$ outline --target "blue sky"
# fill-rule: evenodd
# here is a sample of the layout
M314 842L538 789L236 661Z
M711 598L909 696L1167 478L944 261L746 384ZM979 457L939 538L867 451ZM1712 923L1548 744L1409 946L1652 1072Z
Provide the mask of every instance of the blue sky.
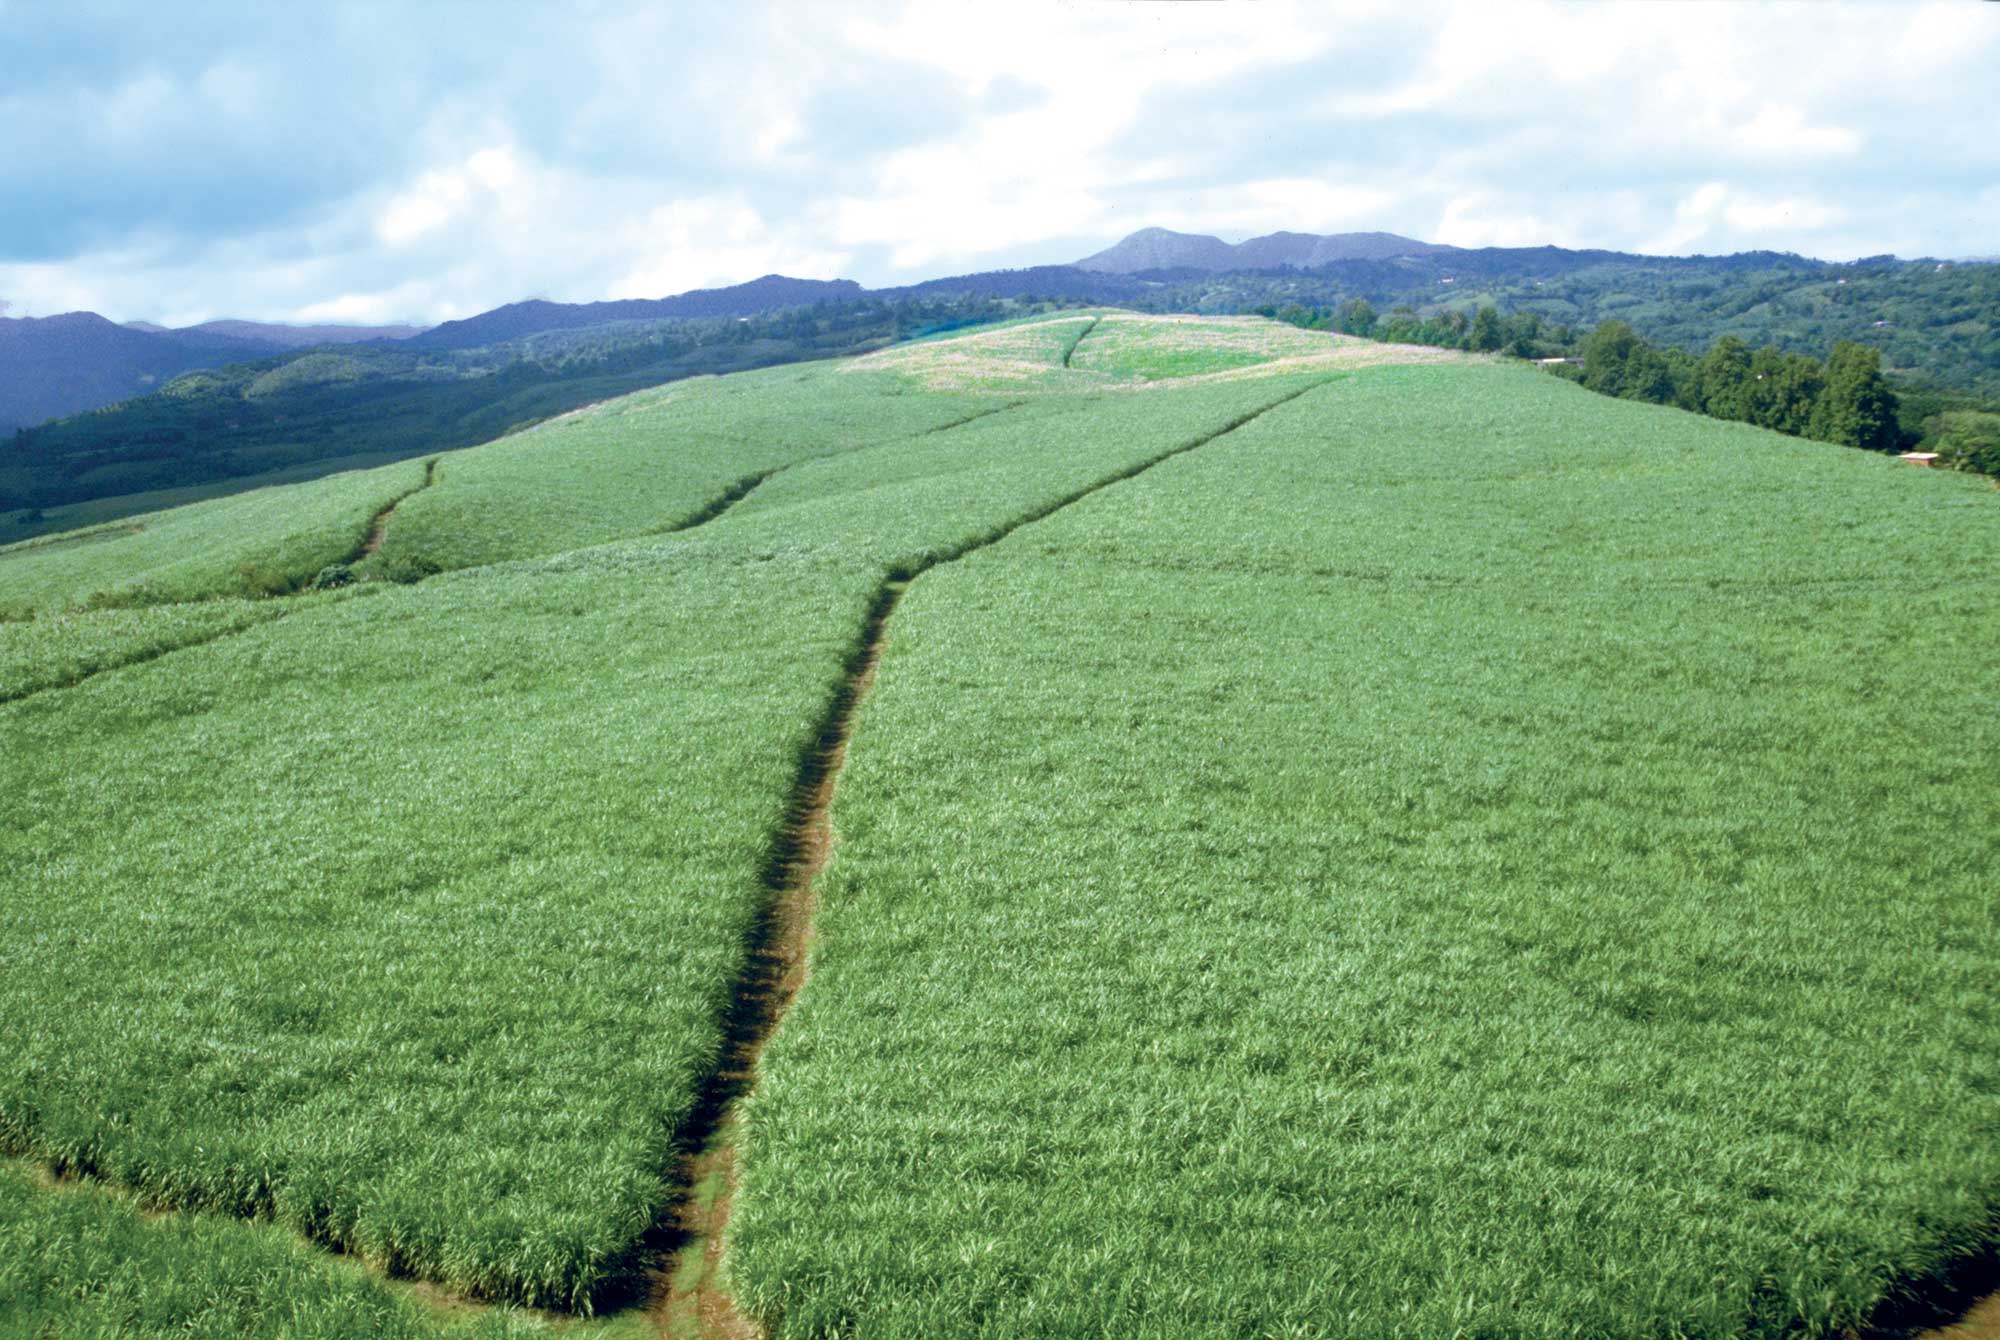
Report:
M1242 238L1269 231L1383 229L1463 245L1565 244L1684 254L1767 247L1838 259L1874 254L1962 256L2000 253L2000 4L1646 4L1093 5L484 3L306 4L0 2L0 297L17 317L79 309L180 324L221 316L308 321L440 321L520 298L651 297L778 272L886 284L969 270L1072 260L1147 224Z

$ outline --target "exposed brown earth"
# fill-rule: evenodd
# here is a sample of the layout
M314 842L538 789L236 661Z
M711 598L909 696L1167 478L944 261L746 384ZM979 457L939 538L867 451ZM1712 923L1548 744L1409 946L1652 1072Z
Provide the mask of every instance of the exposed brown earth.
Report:
M377 553L384 543L388 526L398 506L411 495L431 486L434 482L438 463L437 457L427 462L424 479L417 487L393 500L376 514L371 523L367 538L353 561L358 562Z
M1988 1295L1979 1301L1957 1322L1937 1329L1922 1332L1915 1340L2000 1340L2000 1293Z
M761 1333L734 1305L718 1276L737 1181L734 1109L754 1085L759 1058L806 980L817 878L831 857L834 841L830 815L855 717L872 687L887 637L887 622L908 583L892 582L884 585L865 625L861 649L822 726L816 746L802 764L790 804L765 874L772 898L737 981L718 1070L707 1085L684 1138L699 1149L687 1162L681 1183L686 1188L672 1216L682 1239L668 1274L659 1283L652 1306L661 1335L752 1340Z
M690 1152L675 1179L682 1190L666 1216L665 1269L656 1279L650 1306L658 1333L676 1340L755 1340L761 1333L755 1322L736 1307L720 1276L728 1223L738 1184L735 1111L755 1083L759 1059L807 979L817 881L834 851L831 811L856 716L872 687L887 640L888 623L909 585L923 571L993 543L1087 496L1217 439L1313 388L1291 392L1211 433L1086 487L915 573L885 582L871 607L854 660L824 719L815 746L803 761L764 876L771 900L753 935L733 993L717 1070L705 1084L679 1137Z

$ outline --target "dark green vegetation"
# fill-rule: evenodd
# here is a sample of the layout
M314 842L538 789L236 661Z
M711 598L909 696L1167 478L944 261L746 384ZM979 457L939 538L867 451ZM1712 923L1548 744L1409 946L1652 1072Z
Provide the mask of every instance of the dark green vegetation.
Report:
M78 312L44 318L0 318L0 436L60 415L72 414L127 397L147 394L178 374L194 368L259 357L276 351L272 344L212 330L163 332L122 327L93 313Z
M1898 422L1899 400L1881 372L1878 351L1848 342L1837 343L1825 363L1804 354L1785 354L1770 346L1754 353L1734 336L1721 339L1698 361L1678 349L1660 350L1646 343L1624 322L1606 321L1583 342L1581 361L1557 366L1600 394L1695 410L1717 418L1753 424L1787 434L1876 451L1892 451L1905 444Z
M1992 921L2000 523L1986 483L1597 395L1527 370L1246 321L1167 323L1089 312L827 364L675 383L469 449L0 553L0 775L0 1143L46 1167L93 1174L159 1207L253 1218L227 1260L298 1251L285 1231L463 1292L582 1309L641 1297L695 1111L712 1089L797 787L885 596L910 577L847 756L808 980L740 1117L744 1151L720 1278L777 1334L1829 1335L1992 1241L2000 1198L2000 930ZM44 1280L29 1316L92 1331L111 1259L178 1298L237 1268L115 1208L79 1228L58 1191L16 1178L0 1279ZM363 1329L383 1295L298 1255L301 1335Z
M1469 320L1461 310L1440 310L1423 317L1405 305L1382 319L1365 299L1351 299L1332 311L1291 306L1265 313L1306 329L1334 331L1380 340L1533 359L1601 394L1682 408L1791 435L1877 451L1934 451L1944 467L2000 475L2000 450L1995 447L2000 401L1918 387L1898 393L1882 370L1879 349L1849 341L1836 342L1824 363L1809 354L1784 351L1772 344L1754 351L1734 335L1723 335L1699 358L1678 347L1662 348L1647 341L1624 320L1606 319L1580 339L1567 327L1548 327L1534 312L1518 311L1503 317L1493 305L1479 306Z
M1494 306L1502 317L1534 317L1534 336L1546 354L1563 353L1603 320L1623 320L1653 344L1701 352L1723 337L1823 358L1842 339L1881 350L1884 366L1898 382L2000 398L2000 265L1879 258L1840 265L1770 252L1721 257L1650 257L1541 248L1479 250L1378 261L1347 261L1304 270L1200 276L1170 281L1135 303L1153 310L1270 311L1292 319L1301 311L1335 319L1343 304L1362 299L1386 317L1406 307L1410 323L1453 322L1462 335L1481 307Z

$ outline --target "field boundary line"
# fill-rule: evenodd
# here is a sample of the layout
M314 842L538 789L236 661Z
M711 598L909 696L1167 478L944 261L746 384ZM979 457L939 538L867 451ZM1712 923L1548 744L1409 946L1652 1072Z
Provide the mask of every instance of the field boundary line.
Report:
M782 465L745 476L683 520L633 538L679 534L720 518L774 475L812 461L831 459L949 431L982 418L1031 403L1016 399L916 433ZM0 691L0 707L38 694L75 687L97 675L144 664L174 652L203 646L285 617L294 611L286 610L239 627L159 648L58 681L22 690ZM374 515L363 543L343 563L350 567L379 552L394 512L402 502L436 483L441 456L427 460L424 481L390 501ZM307 585L296 591L263 597L208 596L190 600L141 604L132 608L160 609L211 604L237 597L259 604L294 599L315 589ZM394 581L396 585L415 586L432 576L473 572L502 563L490 563L425 575L414 581ZM18 622L30 623L42 616L31 615Z
M641 536L677 535L719 519L774 476L805 465L841 458L862 452L905 443L952 430L983 418L1026 404L1027 400L1016 400L908 435L872 442L779 465L741 477L687 518L645 533ZM473 571L477 569L460 569L454 571Z
M441 456L433 456L426 461L424 477L417 485L392 499L374 515L360 545L345 562L349 566L359 563L378 552L385 541L388 526L397 508L410 497L432 486L435 481Z
M1089 322L1065 348L1061 361L1061 366L1065 369L1070 369L1073 355L1085 338L1091 334L1104 318L1100 315L1092 317Z
M43 693L74 688L101 674L147 664L175 652L194 649L273 623L297 611L280 605L270 615L204 636L152 649L115 662L99 666L63 680L24 690L0 691L0 705L12 704ZM375 513L359 547L340 563L343 567L355 565L380 550L390 518L402 502L434 484L440 457L433 457L426 461L423 481L392 499ZM262 598L239 597L258 605L295 599L316 590L309 578L299 589ZM138 609L163 609L219 603L232 597L214 596L190 601L171 601L133 606Z
M722 1039L716 1066L700 1085L688 1116L675 1135L681 1155L672 1197L646 1243L663 1262L654 1278L651 1308L664 1335L754 1340L763 1330L739 1310L720 1282L726 1231L738 1183L737 1108L755 1087L761 1057L807 979L819 877L831 860L835 841L831 815L849 745L887 646L890 621L908 589L920 575L988 547L1068 506L1236 431L1263 415L1328 383L1322 379L1287 393L1215 429L1111 474L954 548L891 569L870 600L860 636L803 755L761 877L768 896L747 935L744 959L722 1017Z
M267 617L257 618L241 626L229 628L187 641L155 648L114 663L102 665L66 679L23 690L0 691L0 707L24 701L42 694L75 688L103 674L144 665L178 652L196 649L273 624L297 611L281 607Z

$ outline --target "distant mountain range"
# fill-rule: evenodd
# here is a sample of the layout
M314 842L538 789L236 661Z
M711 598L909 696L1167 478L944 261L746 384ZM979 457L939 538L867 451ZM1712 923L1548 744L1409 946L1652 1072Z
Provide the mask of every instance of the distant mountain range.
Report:
M545 331L583 328L619 322L752 315L773 309L863 297L865 290L856 281L798 279L772 274L741 284L720 289L696 290L659 300L626 300L571 304L532 300L510 304L467 319L445 323L413 338L413 346L444 349L473 349Z
M215 334L131 329L85 311L42 318L0 318L0 433L145 393L179 373L198 367L258 357L274 347Z
M1424 242L1385 232L1361 232L1320 235L1280 231L1232 245L1212 236L1180 233L1160 228L1145 228L1126 237L1115 245L1076 262L1077 269L1126 275L1161 270L1193 270L1213 272L1272 269L1288 266L1304 270L1342 261L1372 261L1458 252L1460 248Z
M404 326L299 326L224 320L173 330L142 321L119 325L91 312L77 312L42 318L0 318L0 434L149 393L175 376L196 369L257 360L327 345L393 341L412 348L451 350L480 348L537 333L647 320L752 315L776 309L863 296L863 287L851 280L818 281L771 275L743 284L660 299L567 304L532 299L431 328Z
M235 320L216 320L189 327L170 329L142 321L124 323L127 329L177 337L219 336L282 349L308 348L334 344L406 339L424 332L428 327L401 325L380 326L320 325L296 325Z
M421 327L294 326L224 320L174 330L141 321L120 325L88 311L41 318L0 318L0 434L148 393L180 373L330 344L409 337Z
M871 291L850 280L808 280L772 274L741 284L656 299L574 303L530 299L434 327L293 326L220 320L174 331L140 321L120 326L91 313L0 320L0 433L143 395L188 370L293 356L302 350L336 344L446 352L486 349L536 335L682 319L746 317L822 303L1039 298L1164 310L1162 304L1192 304L1188 310L1253 310L1366 297L1378 307L1492 302L1558 323L1586 325L1615 312L1651 337L1699 346L1721 332L1815 349L1830 338L1900 339L1907 347L1892 365L1958 385L1982 384L1996 375L1977 352L1941 350L1940 337L1911 343L1931 299L1883 297L1861 312L1862 295L1882 291L1889 270L1910 264L1878 256L1844 265L1769 251L1718 257L1651 257L1611 251L1555 248L1458 248L1382 232L1319 234L1280 231L1232 245L1212 236L1148 227L1072 264L964 274ZM1837 281L1840 294L1788 296ZM1984 293L1995 279L1962 280ZM1925 272L1953 267L1923 262Z

